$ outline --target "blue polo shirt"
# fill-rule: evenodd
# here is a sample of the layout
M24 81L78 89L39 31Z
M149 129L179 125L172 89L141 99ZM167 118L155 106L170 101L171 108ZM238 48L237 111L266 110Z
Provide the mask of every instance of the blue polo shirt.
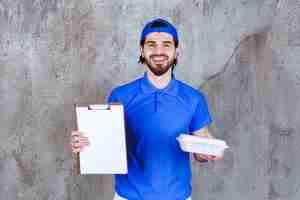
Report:
M126 130L126 137L128 168L128 174L115 174L115 191L122 197L131 200L184 200L190 196L192 191L191 182L191 171L190 166L189 153L182 151L176 138L182 133L190 133L206 126L212 122L204 95L186 84L176 79L173 73L171 80L165 88L161 89L156 88L150 81L146 72L143 77L126 84L113 89L111 94L108 99L108 102L121 102L124 106Z

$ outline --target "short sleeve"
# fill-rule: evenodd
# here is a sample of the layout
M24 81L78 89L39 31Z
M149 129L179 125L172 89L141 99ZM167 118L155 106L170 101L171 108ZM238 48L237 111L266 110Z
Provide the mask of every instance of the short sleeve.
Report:
M107 99L107 103L118 102L119 101L116 94L115 90L112 90L112 91L108 97Z
M200 93L199 97L198 98L198 103L197 105L191 121L190 124L189 128L190 132L193 132L198 130L208 125L212 122L212 119L209 112L207 103L205 97Z

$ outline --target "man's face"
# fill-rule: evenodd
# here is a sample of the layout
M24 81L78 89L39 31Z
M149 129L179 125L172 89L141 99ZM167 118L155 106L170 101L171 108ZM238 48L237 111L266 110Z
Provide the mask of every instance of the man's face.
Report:
M176 57L177 57L177 50L176 50L174 41L172 35L169 34L164 32L155 32L148 34L145 40L144 46L141 47L141 51L142 55L145 59L145 62L149 68L155 75L160 76L167 72L172 66Z

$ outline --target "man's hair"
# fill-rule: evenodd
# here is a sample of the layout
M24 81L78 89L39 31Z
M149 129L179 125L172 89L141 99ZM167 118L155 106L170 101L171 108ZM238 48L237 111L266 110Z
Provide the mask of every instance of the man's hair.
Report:
M164 28L168 26L165 22L161 21L156 21L154 22L150 24L149 23L149 28ZM145 63L145 59L141 54L138 61L138 63L143 64ZM172 65L172 70L174 70L174 69L177 64L177 57L176 59L175 57L174 62ZM173 37L174 42L175 46L175 48L178 48L178 40ZM142 39L140 42L140 46L143 47L144 47L145 41L145 39Z

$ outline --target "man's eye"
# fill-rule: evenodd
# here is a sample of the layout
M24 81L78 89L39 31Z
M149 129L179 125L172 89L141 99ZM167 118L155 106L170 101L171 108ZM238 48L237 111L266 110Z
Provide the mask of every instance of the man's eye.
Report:
M153 47L156 46L152 43L148 43L147 46L149 47Z

